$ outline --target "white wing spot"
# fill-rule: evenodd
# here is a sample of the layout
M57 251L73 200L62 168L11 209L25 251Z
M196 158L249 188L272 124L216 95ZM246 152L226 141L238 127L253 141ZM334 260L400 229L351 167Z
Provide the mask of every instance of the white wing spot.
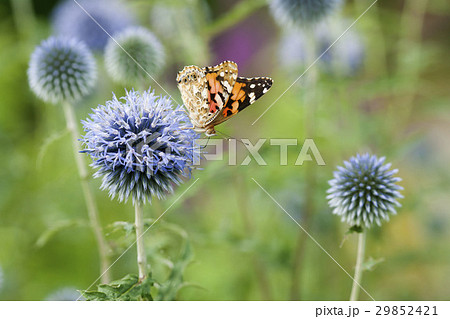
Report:
M252 88L255 88L255 84L251 84L250 87L250 88L254 89Z
M255 100L255 96L254 92L250 92L252 93L249 93L250 101L250 103L253 103Z
M229 93L230 92L232 91L232 90L231 86L228 81L224 81L223 84L223 85Z
M263 89L263 94L267 92L269 90L266 88Z
M223 77L224 77L224 72L222 72L224 71L220 72L220 76Z

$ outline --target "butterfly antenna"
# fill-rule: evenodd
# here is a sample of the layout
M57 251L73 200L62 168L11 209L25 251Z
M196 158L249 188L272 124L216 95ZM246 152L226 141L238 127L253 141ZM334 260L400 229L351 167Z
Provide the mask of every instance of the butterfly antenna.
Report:
M228 140L229 139L234 139L239 142L243 144L244 145L248 146L249 145L243 142L243 141L232 136L217 130L216 128L216 132L220 134L225 138Z

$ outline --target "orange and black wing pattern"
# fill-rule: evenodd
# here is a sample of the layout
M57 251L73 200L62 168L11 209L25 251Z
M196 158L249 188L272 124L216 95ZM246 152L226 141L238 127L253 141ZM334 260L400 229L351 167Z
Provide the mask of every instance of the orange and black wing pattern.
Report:
M232 90L229 98L225 106L222 110L222 116L225 118L231 117L233 115L241 111L254 102L268 91L271 87L273 83L273 79L266 77L262 77L250 78L238 77L234 86Z
M200 68L196 66L186 66L177 74L177 81L184 103L189 111L190 118L196 130L204 132L208 135L215 135L214 126L223 122L253 103L270 89L273 83L272 79L265 77L246 78L242 77L238 77L238 69L237 64L231 61L225 61L215 66Z
M205 74L208 91L208 97L207 102L209 106L209 113L213 114L223 109L227 102L230 96L233 87L237 78L237 71L238 71L236 63L230 61L226 61L218 65L211 67L204 67Z

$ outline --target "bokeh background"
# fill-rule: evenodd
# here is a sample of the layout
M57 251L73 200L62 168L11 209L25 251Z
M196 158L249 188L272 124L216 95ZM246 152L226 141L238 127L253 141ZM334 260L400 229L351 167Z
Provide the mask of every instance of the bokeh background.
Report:
M261 138L296 138L300 145L289 147L288 165L279 165L279 148L266 142L260 152L268 165L239 165L247 154L238 142L238 165L229 166L226 152L223 160L205 162L175 194L145 207L147 218L158 218L197 177L198 181L145 236L154 277L166 288L163 299L192 300L348 300L352 281L251 179L258 181L348 272L353 273L356 251L356 235L345 236L348 227L332 214L326 199L326 191L335 167L356 153L367 152L386 157L398 170L404 188L402 206L390 222L368 230L366 270L361 284L376 300L448 300L450 296L450 170L450 106L448 53L450 49L450 2L443 0L412 0L378 1L337 44L337 49L331 50L279 99L265 115L251 125L309 66L306 56L312 40L316 47L314 61L373 1L345 1L324 30L291 31L280 18L274 18L266 1L257 0L219 1L210 0L170 1L131 0L126 2L134 23L148 28L160 39L166 51L166 63L155 79L177 100L182 101L175 82L176 72L186 65L212 65L228 59L237 62L242 76L271 76L275 85L262 99L238 116L219 126L219 131L237 138L247 138L254 142ZM0 300L75 300L78 296L77 289L87 289L98 277L98 256L94 237L88 225L86 211L61 106L42 103L29 89L26 71L30 56L36 45L57 31L52 23L58 1L1 0L0 8ZM113 260L135 239L128 223L133 221L133 206L108 199L107 193L99 190L100 180L91 180ZM78 119L85 119L92 108L116 95L123 96L125 87L113 82L106 73L101 49L94 49L100 76L94 92L76 105ZM294 165L304 138L313 138L327 165L321 167L310 161L301 166ZM131 249L111 268L114 280L137 271L135 250ZM95 25L87 25L87 34L102 37ZM149 78L145 84L160 94L165 93ZM368 296L361 292L361 300L369 300Z

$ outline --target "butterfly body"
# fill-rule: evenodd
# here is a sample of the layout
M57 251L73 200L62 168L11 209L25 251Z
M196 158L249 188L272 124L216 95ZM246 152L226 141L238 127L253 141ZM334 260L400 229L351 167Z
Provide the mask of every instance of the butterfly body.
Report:
M273 82L270 78L264 77L250 78L238 77L238 69L236 63L230 61L226 61L216 66L200 68L196 66L186 66L178 73L177 78L178 87L181 93L183 102L189 113L190 118L195 130L199 132L203 132L208 136L215 135L215 126L225 121L245 108L269 90Z

